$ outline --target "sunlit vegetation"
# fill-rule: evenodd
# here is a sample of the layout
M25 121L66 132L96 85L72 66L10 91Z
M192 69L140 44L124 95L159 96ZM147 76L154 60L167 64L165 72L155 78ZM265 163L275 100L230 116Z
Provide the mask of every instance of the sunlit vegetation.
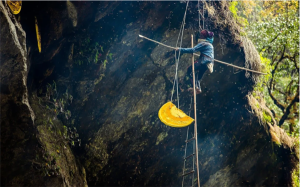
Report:
M299 2L294 0L289 1L234 1L230 3L230 10L236 20L243 28L247 35L252 41L260 54L263 71L269 75L262 76L256 86L255 91L261 93L264 97L267 106L272 112L278 126L284 129L289 136L299 138L299 51ZM292 177L293 187L299 187L299 167L293 170ZM264 115L265 120L271 123L271 119ZM299 147L299 145L294 146Z
M284 129L290 136L299 137L299 109L299 42L299 13L298 11L299 5L298 1L293 0L291 1L234 1L230 3L230 9L234 17L243 28L254 44L260 54L264 72L269 74L261 78L255 89L263 93L267 105L272 112L279 126Z

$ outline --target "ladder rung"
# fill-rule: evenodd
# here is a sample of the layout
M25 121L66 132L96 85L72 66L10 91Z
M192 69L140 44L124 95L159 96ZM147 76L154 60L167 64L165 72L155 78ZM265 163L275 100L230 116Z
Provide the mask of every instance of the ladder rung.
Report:
M190 155L185 158L186 159L187 159L195 155L195 153L194 153Z
M182 177L183 177L190 174L194 173L194 170L191 171L187 173L182 175Z
M187 143L195 139L194 137L190 139L185 141Z

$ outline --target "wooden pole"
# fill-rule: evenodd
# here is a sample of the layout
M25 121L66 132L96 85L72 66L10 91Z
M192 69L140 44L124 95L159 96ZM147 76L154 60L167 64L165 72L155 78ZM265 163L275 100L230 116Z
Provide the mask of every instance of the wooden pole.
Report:
M224 64L228 66L231 66L235 68L240 69L251 72L264 75L267 75L267 73L263 73L258 71L253 70L241 67L231 64L218 60L214 59L214 61L219 63ZM176 49L175 47L169 46L160 42L156 41L141 35L138 36L140 37L156 43L161 45L172 49ZM194 53L194 55L199 56L201 55Z
M195 118L194 125L194 129L195 145L196 163L197 175L197 179L198 187L200 187L199 169L198 158L198 149L197 132L197 120L196 103L196 99L195 78L194 60L194 53L192 56L192 64L193 80L193 84L194 100L194 120ZM193 35L191 35L191 46L193 49Z

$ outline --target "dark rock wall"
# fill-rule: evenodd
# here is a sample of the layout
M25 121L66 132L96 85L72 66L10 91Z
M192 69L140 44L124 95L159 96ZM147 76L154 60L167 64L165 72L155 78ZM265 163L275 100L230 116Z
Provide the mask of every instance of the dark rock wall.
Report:
M12 15L7 6L0 2L1 32L1 45L0 49L1 57L1 65L0 69L1 73L1 186L86 186L85 173L84 169L76 160L69 146L63 147L58 141L59 135L55 135L49 126L49 120L56 127L61 125L57 118L53 118L53 122L51 121L52 115L39 105L38 98L32 96L29 100L27 85L27 78L31 61L28 57L26 41L26 34L23 29L16 16ZM58 173L54 175L53 166L49 166L50 164L59 167ZM29 45L29 48L33 47Z
M8 20L15 16L8 17L1 11L1 32L8 34L1 36L1 161L8 161L0 169L8 171L2 184L42 185L53 184L71 186L82 186L87 184L91 186L181 186L184 146L187 128L171 128L161 123L157 115L159 108L170 99L175 71L174 51L139 38L139 34L162 42L168 45L175 46L186 4L179 2L25 2L19 19L27 34L28 57L26 53L25 36L24 31L10 36ZM213 74L206 74L201 82L203 93L197 96L197 106L200 178L201 184L205 186L287 186L289 182L289 150L273 145L265 127L259 124L259 119L252 111L246 96L253 88L254 83L252 77L246 78L244 72L237 73L230 67L215 63ZM232 21L226 3L222 2L211 2L205 5L208 11L205 15L206 27L215 32L215 59L245 67L245 45ZM10 159L17 155L15 160L19 161L22 155L27 156L29 163L34 154L27 144L19 144L30 137L34 137L31 144L57 157L57 162L61 167L60 176L42 177L38 174L31 174L35 179L28 177L28 181L19 181L16 177L24 178L27 174L25 165L20 171L17 163ZM37 101L45 99L47 84L52 84L56 82L58 99L63 98L66 93L71 94L73 98L63 110L70 110L72 116L68 119L62 111L59 115L53 106L47 107ZM190 47L190 36L198 30L197 2L190 2L183 40L183 47ZM82 146L72 148L63 137L63 126L76 127L82 142ZM179 87L185 89L184 77L187 68L191 63L191 56L185 53L181 58L178 71L180 82ZM42 40L42 53L38 53L33 22L35 15L39 24ZM189 109L190 97L186 92L180 92L180 108L187 113ZM10 37L17 37L22 46L13 50L3 47L14 41ZM27 101L27 85L33 111ZM20 65L30 63L30 70ZM177 97L174 93L173 103L177 103ZM29 7L35 7L36 12L30 11ZM18 22L14 21L14 25L21 29ZM193 131L192 126L189 130L190 138ZM193 148L188 147L188 156ZM186 187L191 179L186 179ZM33 124L35 112L37 118ZM13 113L16 109L21 114ZM191 161L186 166L191 167ZM18 73L10 74L13 70ZM29 70L28 81L25 85Z
M12 185L16 185L24 180L23 176L30 164L25 160L31 155L30 150L32 146L32 139L34 139L34 123L35 115L28 102L27 81L27 77L29 64L27 58L26 39L26 35L18 21L14 18L2 2L0 2L1 32L1 46L0 50L1 56L1 67L0 71L1 77L1 174L1 184Z

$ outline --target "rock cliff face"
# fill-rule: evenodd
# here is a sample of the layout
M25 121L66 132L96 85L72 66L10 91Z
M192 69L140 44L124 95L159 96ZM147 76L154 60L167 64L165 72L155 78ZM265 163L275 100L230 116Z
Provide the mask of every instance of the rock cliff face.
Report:
M12 16L1 2L1 34L1 55L1 157L2 185L28 186L39 185L76 186L181 186L184 148L187 128L170 128L160 122L157 115L159 108L170 99L175 72L174 51L139 38L139 33L172 46L175 46L186 4L178 2L71 2L24 2L20 16ZM294 145L283 142L281 147L273 143L269 133L270 129L256 111L251 94L257 76L246 74L220 64L215 64L214 73L205 75L201 83L203 93L197 96L197 106L200 178L202 186L287 186L291 184L291 172L298 158L292 154L295 150ZM226 2L205 3L205 27L215 32L215 58L226 62L259 70L260 66L259 58L250 41L240 35L239 27L232 20ZM198 21L197 6L195 2L190 2L183 39L183 47L190 47L190 36L197 31ZM181 57L178 73L181 88L184 88L186 68L192 63L190 55L185 54ZM34 16L38 20L42 41L42 53L38 53L34 27ZM185 92L180 92L180 108L188 113L191 97ZM190 127L189 136L194 131ZM178 102L175 94L173 100ZM36 8L34 12L28 8Z
M9 185L15 185L23 173L22 173L26 168L27 163L20 160L25 159L31 154L29 149L30 143L33 137L35 115L28 101L27 77L29 66L27 57L26 40L26 35L20 24L6 9L8 9L0 1L1 17L1 47L0 51L1 55L1 166L2 176L1 176L3 184L8 184L13 177L15 179Z
M63 149L63 142L59 141L62 135L56 134L59 130L58 127L62 125L60 121L39 104L38 98L33 95L29 100L27 85L27 78L31 62L28 56L26 41L26 34L21 25L13 15L9 11L7 6L0 2L1 16L1 100L1 186L86 186L86 180L84 168L77 164L74 155L67 144Z

